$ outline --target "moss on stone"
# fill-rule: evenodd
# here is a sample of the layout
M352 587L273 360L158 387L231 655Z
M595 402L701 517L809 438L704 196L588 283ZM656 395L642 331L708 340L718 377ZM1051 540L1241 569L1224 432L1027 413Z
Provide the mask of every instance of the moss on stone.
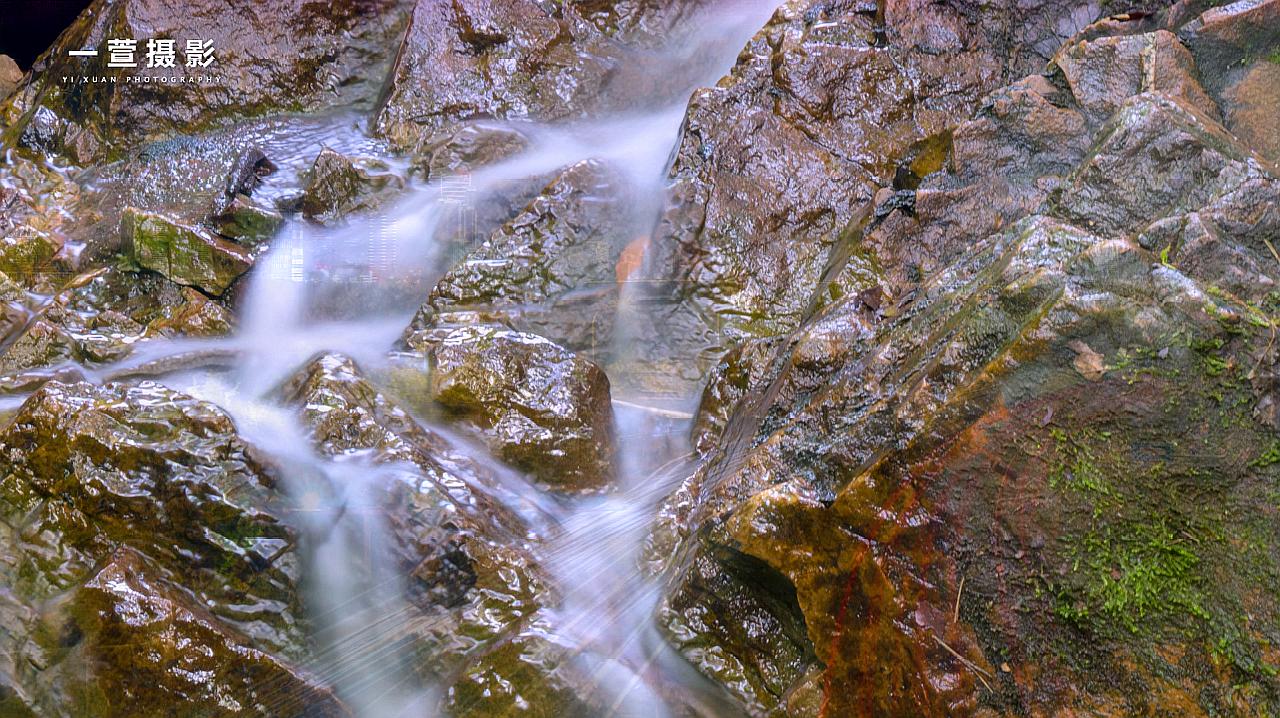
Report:
M160 273L176 283L196 287L214 295L222 295L239 276L248 271L253 262L252 255L239 246L208 234L201 230L177 223L159 214L126 207L121 218L122 232L131 249L134 261L140 266Z

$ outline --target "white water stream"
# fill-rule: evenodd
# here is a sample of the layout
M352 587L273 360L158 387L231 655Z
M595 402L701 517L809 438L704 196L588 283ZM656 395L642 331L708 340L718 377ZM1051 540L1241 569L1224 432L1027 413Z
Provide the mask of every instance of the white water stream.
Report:
M438 237L457 216L444 186L413 186L402 201L377 213L353 217L338 228L323 228L298 219L288 221L253 271L237 335L224 339L143 342L127 361L86 374L100 381L189 352L225 357L214 365L167 375L163 383L221 406L233 416L242 435L282 467L311 556L307 564L308 603L320 648L309 670L331 685L364 718L431 715L440 687L420 684L395 658L407 615L400 578L384 550L386 532L376 519L379 496L389 482L405 480L408 468L373 464L357 456L335 460L315 454L294 413L273 401L273 389L321 350L349 355L372 375L387 365L390 350L448 260ZM606 495L567 500L542 494L513 473L495 498L529 522L541 563L557 583L562 601L532 624L551 641L572 649L593 681L594 702L608 707L609 716L667 716L670 693L678 691L681 711L721 716L732 710L658 637L652 618L659 588L640 576L636 557L658 501L683 477L687 423L658 420L642 396L614 397L620 458L616 488ZM649 235L661 204L666 171L685 109L683 101L644 113L557 126L518 126L533 141L527 152L469 175L470 191L478 196L518 179L543 175L584 159L602 160L626 177L640 235ZM765 23L775 3L754 0L726 1L714 5L664 54L667 65L694 79L688 91L715 83L730 67L747 40ZM282 169L260 191L267 196L284 190L323 145L366 154L380 151L348 115L312 132L278 132L264 139L265 151ZM333 310L333 296L363 282L358 319ZM460 451L476 451L465 440L455 437ZM705 63L690 74L688 62ZM430 426L448 437L448 427Z

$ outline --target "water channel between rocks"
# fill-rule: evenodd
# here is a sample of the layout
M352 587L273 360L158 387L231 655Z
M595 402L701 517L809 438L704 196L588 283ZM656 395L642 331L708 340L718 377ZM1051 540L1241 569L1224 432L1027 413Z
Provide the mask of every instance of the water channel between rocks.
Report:
M720 78L773 7L758 0L707 13L699 32L653 54L657 73L666 62L695 81L676 100L643 112L558 125L519 124L513 127L532 140L526 149L495 165L458 177L412 186L401 199L331 227L300 218L289 218L254 265L237 333L224 339L177 339L143 343L127 359L86 372L91 380L152 378L228 411L241 435L281 471L290 501L284 512L303 538L305 602L318 648L301 663L320 683L332 686L358 715L375 718L429 714L439 702L441 686L425 682L409 667L413 635L430 631L433 617L424 617L405 601L405 577L385 548L392 541L383 514L387 486L422 481L415 465L380 462L359 452L327 456L314 451L294 408L281 405L280 385L318 354L348 356L369 376L390 376L405 358L393 350L419 303L455 258L435 236L472 228L475 201L585 161L600 163L623 182L618 210L630 236L646 236L658 219L667 170L689 93ZM586 702L607 707L606 715L661 716L668 701L720 716L737 710L666 645L653 626L659 580L640 571L640 550L659 503L687 473L689 421L697 396L614 392L614 418L617 447L615 487L605 494L575 498L545 493L491 458L479 443L422 414L417 419L450 442L450 451L484 465L483 477L457 472L469 485L458 496L483 495L517 516L526 533L513 537L543 566L559 598L525 618L522 633L561 647L587 681L578 685ZM403 172L405 163L364 132L367 116L341 111L327 116L270 120L237 129L237 140L261 149L276 167L253 195L262 201L278 200L301 188L305 169L322 149L379 158ZM614 356L626 357L629 338L624 326L616 332ZM643 310L623 297L616 322ZM15 408L26 396L13 395L4 404Z

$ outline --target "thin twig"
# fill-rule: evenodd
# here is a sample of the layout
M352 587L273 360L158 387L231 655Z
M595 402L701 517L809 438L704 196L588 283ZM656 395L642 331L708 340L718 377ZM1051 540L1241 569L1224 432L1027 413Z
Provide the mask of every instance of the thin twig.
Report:
M964 665L972 670L989 692L995 692L984 677L993 678L991 674L983 669L979 666L956 651L935 634L930 634L936 643L945 649Z
M965 580L965 576L962 575L959 583L958 590L955 602L952 624L958 623L959 619L960 603L964 588Z
M1263 241L1268 248L1271 253L1278 263L1280 263L1280 255L1271 241L1267 238L1263 236Z

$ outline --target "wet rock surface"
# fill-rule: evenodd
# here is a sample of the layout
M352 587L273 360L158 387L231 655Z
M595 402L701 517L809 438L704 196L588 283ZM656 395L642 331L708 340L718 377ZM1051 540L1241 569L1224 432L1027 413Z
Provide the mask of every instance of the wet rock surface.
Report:
M331 715L344 715L340 705L275 655L300 657L306 642L295 585L299 569L290 528L280 520L281 499L272 474L239 438L229 418L215 407L154 384L92 386L50 383L28 399L2 431L4 527L10 545L3 572L7 597L17 601L47 601L72 592L45 617L7 626L6 653L18 660L18 671L9 675L19 704L40 715L123 714L151 711L158 702L219 709L220 701L235 701L249 710L264 704L284 707L295 700ZM198 641L208 652L179 651L186 641ZM260 693L268 677L283 690L280 694Z
M213 295L221 295L252 266L252 255L237 245L206 233L197 228L179 224L163 215L127 208L122 214L122 232L130 248L133 260L141 267L158 272L176 283L201 289Z
M70 659L108 668L109 672L72 689L83 695L83 710L112 715L137 715L165 704L179 704L196 713L257 713L286 716L349 716L354 715L330 691L313 683L306 675L253 647L251 642L222 624L182 590L152 576L146 556L122 548L112 555L105 566L78 590L71 608L77 629L83 633ZM189 651L191 645L203 646L203 651Z
M1280 2L783 2L717 82L693 91L673 143L660 203L636 179L640 140L607 147L575 122L679 106L704 66L693 48L707 2L382 1L261 4L99 0L25 76L0 66L0 470L0 714L359 716L393 704L453 716L630 714L827 716L1270 715L1280 710L1277 536L1280 279ZM65 83L106 61L66 55L123 36L178 39L178 75L193 75L181 51L195 33L214 39L218 84ZM386 229L381 264L349 248ZM630 535L647 536L641 557L615 549Z
M206 2L189 5L179 14L163 0L97 0L32 68L38 80L11 101L24 118L14 129L24 143L86 163L135 146L149 136L172 132L192 132L238 119L278 112L311 110L371 99L378 91L382 73L394 53L394 44L405 23L409 4L392 0L369 0L333 5L302 0L271 4ZM74 84L62 78L114 75L108 68L108 40L114 38L138 39L130 79L165 75L171 82L147 81ZM147 38L173 38L175 43L174 67L146 67ZM68 57L68 50L99 49L97 58ZM207 41L211 56L189 50L188 41Z
M484 322L500 322L519 330L544 336L572 350L605 357L610 353L620 291L616 269L633 226L625 206L621 179L603 163L587 161L566 169L520 212L469 254L439 281L409 329L410 334L434 327Z
M814 292L849 252L848 232L873 219L872 201L879 188L910 189L940 161L935 146L917 144L968 117L987 93L1036 68L1102 12L1093 3L998 3L824 3L786 2L752 41L724 82L693 94L670 175L669 208L662 217L648 274L662 294L692 304L692 311L662 317L683 327L677 352L700 355L706 368L730 341L750 336L766 336L793 329L820 298Z
M1276 687L1265 666L1272 602L1256 599L1272 581L1262 552L1242 551L1230 536L1247 535L1270 547L1270 511L1247 499L1271 484L1270 307L1279 266L1262 240L1272 229L1276 168L1219 122L1234 110L1211 102L1191 50L1169 32L1086 38L1064 46L1047 71L989 94L973 117L938 137L943 157L912 191L913 202L891 204L855 229L856 242L819 307L799 328L769 342L742 344L716 368L704 397L695 441L712 449L695 475L668 501L650 550L676 573L659 619L684 654L760 710L799 715L1019 714L1073 710L1102 714L1173 710L1189 715L1248 714L1274 705Z
M480 325L411 335L409 344L425 352L431 363L430 391L432 398L450 411L476 422L499 457L558 490L573 492L603 488L610 480L614 452L612 420L608 378L598 366L542 337L490 325Z
M284 216L275 209L255 202L245 194L236 193L228 203L213 216L212 221L218 233L235 241L252 245L271 239L284 223Z
M202 222L229 211L238 197L251 194L261 180L275 170L275 165L252 141L225 134L183 136L150 143L103 171L103 179L116 182L111 189L121 205L166 212L190 222Z
M370 210L387 201L404 187L404 179L393 173L388 165L382 161L369 158L348 157L326 148L316 159L309 173L309 181L301 202L301 209L305 217L326 223L355 212Z
M398 148L410 149L446 125L471 118L557 120L584 116L588 110L623 109L634 88L624 81L645 56L638 50L669 33L699 5L695 1L619 3L607 6L590 2L543 3L532 0L511 0L498 3L473 2L443 3L432 0L420 0L415 5L401 50L390 75L390 87L375 117L375 130Z
M184 336L201 337L221 336L231 332L236 320L228 308L194 289L185 289L156 274L140 280L135 274L106 267L74 277L47 302L37 302L28 292L14 293L9 305L14 328L0 362L6 389L14 390L49 377L43 369L63 365L97 366L128 357L141 342L155 338Z
M1206 10L1203 15L1188 23L1181 31L1202 70L1207 88L1224 109L1226 127L1258 153L1274 162L1280 157L1280 131L1273 116L1260 109L1280 91L1277 83L1275 47L1277 43L1275 25L1277 9L1270 3L1247 3L1235 2Z
M400 569L409 579L406 596L417 615L405 625L413 643L407 653L417 673L448 686L438 709L449 715L500 715L530 704L551 712L578 710L584 705L576 695L589 684L570 663L571 651L527 632L539 625L538 610L555 605L555 588L524 540L529 528L478 489L496 481L491 469L459 452L449 441L426 428L370 382L351 359L330 353L315 358L282 387L287 402L298 407L320 452L331 455L372 455L375 465L413 465L415 480L390 482L380 502L394 544L393 552ZM396 632L380 640L393 645L403 643L405 636Z

